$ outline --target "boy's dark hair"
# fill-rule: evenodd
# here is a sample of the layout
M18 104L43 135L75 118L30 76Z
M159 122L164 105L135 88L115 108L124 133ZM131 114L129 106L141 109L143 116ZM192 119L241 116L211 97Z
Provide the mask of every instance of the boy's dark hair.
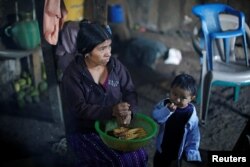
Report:
M111 32L107 28L106 26L95 22L91 22L85 19L79 23L79 25L80 29L79 29L77 37L77 49L79 53L84 55L85 54L90 52L99 44L107 40L112 38Z
M183 73L185 74L181 74L175 77L176 78L172 81L171 86L171 88L176 87L180 87L182 89L190 91L192 96L195 96L197 92L196 82L194 78L190 75Z

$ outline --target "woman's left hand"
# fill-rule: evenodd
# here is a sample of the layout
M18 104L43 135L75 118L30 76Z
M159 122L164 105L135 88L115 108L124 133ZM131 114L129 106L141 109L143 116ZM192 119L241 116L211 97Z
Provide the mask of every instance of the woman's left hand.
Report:
M130 124L132 116L131 118L131 114L128 115L124 118L126 119L121 120L123 121L121 125L126 126L128 126Z
M120 103L119 103L113 107L113 116L115 116L117 118L118 124L125 126L129 125L131 120L131 115L132 113L129 108L131 106L128 103L124 102Z

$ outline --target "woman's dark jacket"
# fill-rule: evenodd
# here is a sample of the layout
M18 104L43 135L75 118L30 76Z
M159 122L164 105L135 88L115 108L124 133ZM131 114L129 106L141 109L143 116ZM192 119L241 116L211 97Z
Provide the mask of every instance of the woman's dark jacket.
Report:
M112 118L112 107L116 104L122 101L130 103L130 108L133 113L136 109L137 103L137 95L130 75L127 69L121 63L118 59L111 57L107 65L109 74L106 89L101 85L95 83L91 75L87 69L83 56L77 56L70 64L66 69L64 73L61 85L62 99L64 114L66 133L86 132L90 132L94 131L94 122L97 120L106 120Z

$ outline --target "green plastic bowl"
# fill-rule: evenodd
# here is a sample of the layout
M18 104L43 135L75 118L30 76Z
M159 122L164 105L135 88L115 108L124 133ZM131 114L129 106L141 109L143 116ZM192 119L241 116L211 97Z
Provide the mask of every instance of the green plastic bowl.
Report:
M134 117L129 126L131 128L136 128L140 127L145 129L144 130L148 133L147 134L144 138L127 140L117 138L108 134L107 132L114 129L118 127L118 126L115 119L105 122L96 121L95 124L95 128L104 143L111 148L121 151L133 151L142 147L146 146L155 135L156 135L157 131L157 125L154 121L154 120L144 114L139 113L135 113Z

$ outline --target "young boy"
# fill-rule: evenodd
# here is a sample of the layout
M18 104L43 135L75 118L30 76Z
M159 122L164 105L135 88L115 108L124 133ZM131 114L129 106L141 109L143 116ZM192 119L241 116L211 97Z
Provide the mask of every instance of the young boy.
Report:
M195 98L196 93L197 89L196 87L196 83L193 77L187 74L181 74L176 76L171 84L170 97L162 100L155 106L152 115L153 119L160 125L159 133L157 137L156 150L154 157L154 167L159 167L163 166L165 167L170 166L173 161L179 162L184 155L187 161L193 161L197 162L201 161L200 153L198 149L200 141L200 134L198 124L198 118L196 114L195 106L191 103Z

